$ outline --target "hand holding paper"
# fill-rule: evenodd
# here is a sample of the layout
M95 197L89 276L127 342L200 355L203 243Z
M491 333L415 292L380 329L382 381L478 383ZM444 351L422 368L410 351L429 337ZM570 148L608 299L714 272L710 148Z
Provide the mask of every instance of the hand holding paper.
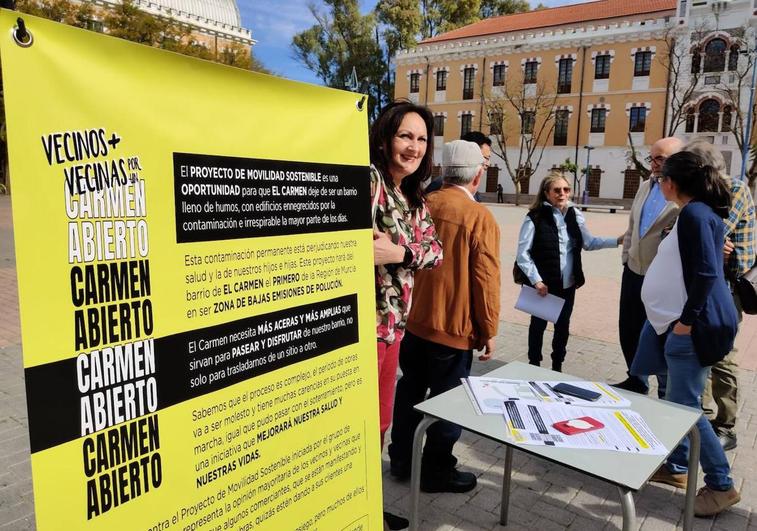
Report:
M557 321L562 310L565 300L549 293L545 296L540 296L537 290L529 286L522 285L520 294L516 303L515 308L535 316L553 323Z

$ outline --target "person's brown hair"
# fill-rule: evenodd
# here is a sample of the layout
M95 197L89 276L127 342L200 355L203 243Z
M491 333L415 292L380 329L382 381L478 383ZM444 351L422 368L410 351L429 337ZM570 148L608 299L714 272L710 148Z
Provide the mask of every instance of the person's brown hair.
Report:
M371 127L369 141L371 162L379 171L387 184L392 185L389 169L392 153L392 141L406 114L411 113L416 113L422 118L426 126L427 131L426 152L417 170L403 179L400 187L412 209L422 207L424 193L422 184L431 176L433 166L434 140L433 117L428 108L413 103L404 99L398 99L383 108Z

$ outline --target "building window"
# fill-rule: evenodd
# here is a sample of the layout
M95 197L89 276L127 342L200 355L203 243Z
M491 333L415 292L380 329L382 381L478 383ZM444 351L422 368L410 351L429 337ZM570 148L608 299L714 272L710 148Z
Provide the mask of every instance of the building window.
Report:
M685 132L690 133L694 132L696 117L693 109L689 109L686 113L685 128Z
M568 130L569 114L569 110L558 110L555 114L555 125L553 143L557 146L562 146L567 145Z
M731 106L726 105L728 106L724 106L722 114L722 121L721 132L730 132L732 129L731 125L732 115L732 110Z
M651 51L640 51L635 53L634 70L634 76L636 77L649 76L651 67L652 53Z
M538 61L527 61L524 65L524 84L532 84L537 82Z
M716 38L709 41L705 47L704 52L704 72L722 72L725 68L725 58L727 46L724 40L719 38Z
M698 129L699 132L717 132L719 119L720 105L718 101L712 98L703 101L699 106Z
M560 59L558 67L558 82L557 93L570 93L571 91L573 64L573 59Z
M442 115L435 115L434 118L434 123L433 127L435 136L443 136L444 134L445 117Z
M629 132L644 132L645 128L646 112L646 107L632 107L630 110L630 115Z
M606 113L606 109L600 108L598 109L593 109L591 112L591 133L605 133Z
M493 86L505 86L505 76L506 66L503 64L499 65L495 65L493 69Z
M521 119L522 121L521 134L525 135L533 133L535 122L535 111L523 111Z
M463 100L473 99L473 89L475 72L474 68L469 67L464 69L463 90Z
M597 56L595 60L595 79L608 79L610 74L611 56L606 54Z
M680 0L679 5L679 17L683 18L686 16L686 12L687 0Z
M472 114L463 114L461 117L461 132L460 137L464 136L472 130Z
M103 22L96 20L90 19L84 20L84 27L89 30L101 33L105 32L104 31L104 26Z
M736 71L738 67L739 49L738 45L733 45L730 49L730 53L728 61L728 71Z
M489 115L490 131L490 135L497 135L501 134L503 117L501 113L494 112Z
M445 91L447 86L447 70L439 70L436 74L436 91Z
M419 91L419 86L420 74L418 73L411 73L410 76L410 93L418 93Z

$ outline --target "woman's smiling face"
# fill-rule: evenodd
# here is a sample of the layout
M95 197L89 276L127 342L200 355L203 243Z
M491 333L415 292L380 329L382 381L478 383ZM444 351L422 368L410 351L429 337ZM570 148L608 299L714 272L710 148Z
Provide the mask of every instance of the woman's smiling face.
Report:
M427 142L427 130L425 122L420 115L414 112L408 112L403 118L396 133L392 139L389 172L396 184L416 171L420 165L426 152Z

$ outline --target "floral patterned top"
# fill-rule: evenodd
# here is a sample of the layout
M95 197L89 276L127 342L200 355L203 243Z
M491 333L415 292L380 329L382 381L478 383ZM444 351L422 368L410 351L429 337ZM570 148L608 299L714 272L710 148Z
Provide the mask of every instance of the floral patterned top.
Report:
M377 336L379 341L390 344L402 340L412 300L411 296L414 280L414 272L419 269L431 269L441 264L443 255L441 243L438 239L432 219L424 203L420 209L411 209L399 188L384 181L376 168L371 165L371 182L372 204L377 204L374 214L374 227L390 236L393 243L409 247L412 253L412 259L407 268L400 264L389 264L376 266L376 278Z

